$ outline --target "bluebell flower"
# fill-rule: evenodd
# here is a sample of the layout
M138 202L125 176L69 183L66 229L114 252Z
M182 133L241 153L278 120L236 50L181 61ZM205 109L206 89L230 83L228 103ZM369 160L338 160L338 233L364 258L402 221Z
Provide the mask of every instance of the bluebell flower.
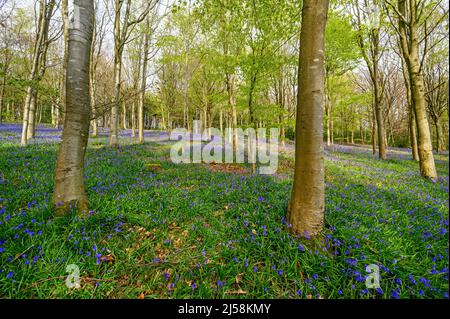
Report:
M391 294L391 298L395 299L399 299L400 298L397 290L393 290Z

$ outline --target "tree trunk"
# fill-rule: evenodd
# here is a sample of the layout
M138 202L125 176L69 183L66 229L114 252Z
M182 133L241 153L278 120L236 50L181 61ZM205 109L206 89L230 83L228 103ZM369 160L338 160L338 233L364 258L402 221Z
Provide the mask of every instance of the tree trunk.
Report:
M48 34L48 26L50 15L48 11L53 10L53 7L49 8L50 5L54 5L54 0L48 4L43 0L40 1L38 28L36 39L34 45L34 50L31 71L29 79L31 83L28 87L24 105L21 140L21 145L25 145L28 144L30 120L30 113L33 113L32 117L34 117L34 112L31 108L30 104L36 96L36 86L39 79L39 70L43 55L45 51L45 46L49 44L47 42Z
M122 121L123 125L122 126L124 130L128 129L127 120L127 113L126 102L124 101L122 101L122 106L123 114Z
M236 97L235 82L236 78L235 74L228 74L227 73L226 78L228 97L228 104L231 110L232 120L232 126L234 134L233 135L233 149L236 149L237 137L236 129L238 125L237 117L236 104Z
M33 91L30 102L29 110L29 114L27 132L27 140L31 139L35 137L35 133L36 115L37 92L36 90L35 90L33 90Z
M68 48L69 26L69 21L68 4L68 0L62 0L61 3L63 30L64 51L61 77L62 75L61 86L60 97L61 105L60 105L62 112L62 122L64 122L65 110L65 100L66 102L65 95L66 85L65 85L68 60ZM59 128L59 121L58 126Z
M145 100L146 82L147 68L149 48L149 43L150 37L149 33L150 25L150 21L147 16L146 23L146 27L147 31L145 35L144 44L144 48L142 65L141 78L141 85L138 110L138 140L141 145L144 141L144 104Z
M385 130L383 120L381 105L381 98L379 94L379 88L377 83L374 84L375 106L375 115L377 127L377 131L378 149L379 159L383 160L386 159L386 151L385 146L386 148Z
M441 129L442 131L441 126L439 120L439 118L438 117L435 123L436 131L436 149L437 153L441 152L442 151L441 140L441 134L442 136Z
M426 110L424 81L419 56L419 42L417 12L417 7L415 1L410 0L409 13L407 22L399 17L399 31L401 50L407 65L410 82L411 94L411 98L417 124L419 163L420 171L422 176L433 181L437 181L437 174L434 161L434 156L432 150L432 144L430 130ZM398 11L403 17L407 17L406 13L405 0L398 0Z
M376 132L376 122L374 106L372 108L372 146L373 154L376 154L376 147L377 143Z
M291 198L289 203L287 220L292 226L292 233L304 236L315 236L322 230L324 218L324 176L323 131L324 77L324 33L328 8L328 0L303 0L302 25L300 39L299 69L298 76L297 112L296 121L295 156L294 180Z
M331 146L332 143L331 138L331 104L329 84L328 74L326 74L325 81L326 94L325 95L325 108L326 116L327 142L327 146Z
M89 133L90 114L89 77L90 54L92 39L94 15L93 1L87 0L74 0L73 8L74 14L69 26L68 57L66 80L66 114L64 122L64 129L56 163L55 186L52 200L57 216L62 214L75 207L80 212L88 213L88 202L84 186L84 160Z

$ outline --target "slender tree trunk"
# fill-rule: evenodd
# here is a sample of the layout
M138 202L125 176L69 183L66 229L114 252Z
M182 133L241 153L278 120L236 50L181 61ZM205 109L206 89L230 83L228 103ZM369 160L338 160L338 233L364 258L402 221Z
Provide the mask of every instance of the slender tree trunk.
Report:
M379 94L379 91L378 84L374 84L375 106L375 115L377 126L377 131L378 149L379 159L383 160L386 159L386 149L385 130L383 120L381 105L381 98Z
M27 140L31 139L35 137L35 133L36 115L37 92L36 90L35 90L33 90L33 91L30 102L29 111L29 115L27 131Z
M128 129L127 120L127 112L126 103L124 100L122 103L122 110L123 112L122 117L122 121L123 125L122 126L124 130Z
M329 84L328 73L326 73L325 80L325 87L326 91L325 98L325 105L326 119L327 139L327 146L331 146L332 143L331 138L331 104Z
M418 161L419 159L418 151L417 147L416 124L415 116L412 103L410 82L408 72L407 65L404 56L402 56L402 71L406 89L407 101L408 105L409 125L409 131L410 141L412 152L412 157L414 161Z
M374 106L372 108L372 146L373 154L376 154L376 148L377 142L376 133L377 131L376 126L376 122Z
M144 107L146 87L147 71L148 58L149 48L149 43L150 37L149 33L150 25L149 19L147 16L146 23L146 27L147 31L145 35L144 42L144 48L142 65L141 78L141 84L139 101L138 110L138 140L141 145L144 141ZM164 121L164 116L163 119Z
M35 41L33 57L30 76L29 79L31 83L28 87L24 105L22 128L21 141L21 145L27 145L28 141L28 134L30 122L29 118L30 116L30 104L32 100L35 95L36 88L36 84L38 77L39 68L43 51L43 47L47 41L48 32L46 32L47 28L46 26L47 22L46 15L47 9L47 5L44 0L40 0L40 6L37 36Z
M222 108L219 113L220 129L221 134L223 135L223 113Z
M228 104L231 110L232 119L233 137L233 149L236 149L237 137L236 129L238 125L237 117L236 104L236 99L235 82L236 78L235 74L228 74L227 73L226 78L228 97Z
M84 185L84 160L89 134L90 113L89 80L89 69L94 17L93 0L73 0L74 15L69 28L68 55L68 61L66 79L66 114L64 122L64 129L56 163L55 186L52 201L57 215L63 214L74 207L80 212L88 213L88 202Z
M291 198L289 203L287 220L292 226L292 233L304 236L315 236L322 230L324 218L324 181L323 126L324 80L324 33L328 8L328 0L303 0L301 38L300 43L297 107L295 150L295 164L293 188Z
M440 153L442 151L441 140L441 134L442 136L441 129L442 131L441 127L440 122L438 117L435 122L436 134L436 149L437 153Z
M2 116L3 114L4 96L6 83L7 74L7 67L4 67L3 73L4 72L2 83L2 85L0 89L0 124L2 124L3 118Z

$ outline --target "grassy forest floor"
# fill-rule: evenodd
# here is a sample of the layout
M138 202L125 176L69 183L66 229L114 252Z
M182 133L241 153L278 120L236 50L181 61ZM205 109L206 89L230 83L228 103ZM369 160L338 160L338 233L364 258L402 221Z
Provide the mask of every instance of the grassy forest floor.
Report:
M39 127L35 144L19 147L20 125L1 125L0 130L0 297L9 298L392 298L448 298L449 163L447 155L436 155L436 163L440 179L434 184L420 178L417 164L410 160L406 150L391 150L387 160L382 162L373 157L369 148L338 146L326 149L326 203L324 245L291 236L284 218L290 194L293 170L292 147L286 147L281 158L278 173L273 176L249 175L246 165L173 164L169 157L170 143L164 142L165 134L147 131L148 142L139 146L124 134L119 149L106 148L107 136L90 139L86 162L86 185L92 211L87 218L81 219L73 215L53 219L50 204L59 130ZM365 278L367 264L378 264L381 272L381 289L366 289ZM65 284L67 264L76 264L80 268L81 288L69 290Z

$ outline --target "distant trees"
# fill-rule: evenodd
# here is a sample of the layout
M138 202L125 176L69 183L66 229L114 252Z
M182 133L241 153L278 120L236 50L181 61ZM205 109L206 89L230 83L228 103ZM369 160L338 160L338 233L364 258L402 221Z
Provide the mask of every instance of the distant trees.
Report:
M95 0L94 4L95 20L90 67L91 136L96 137L100 129L110 127L110 145L117 145L119 130L131 129L131 137L143 144L145 128L160 128L166 130L181 126L191 129L192 119L201 120L204 126L227 127L280 127L281 142L294 140L298 85L298 61L301 2L293 0L220 0L177 1L167 8L157 0ZM448 9L443 0L356 0L342 1L331 0L325 36L325 62L324 139L329 147L334 143L372 144L373 151L382 159L386 157L388 146L411 147L413 159L418 160L423 175L434 179L432 149L439 151L448 149L448 61ZM72 8L71 1L35 0L31 3L0 0L0 121L22 121L22 144L26 144L33 136L35 123L48 123L55 127L61 126L65 115L65 73L67 61L67 27ZM228 136L230 142L236 138Z
M126 107L121 98L122 76L122 66L123 62L122 58L125 46L130 36L131 32L136 25L144 20L152 6L154 6L154 1L152 0L144 1L144 5L142 11L136 15L132 10L132 5L131 0L114 0L114 79L115 91L114 102L111 108L110 131L110 146L118 146L118 126L119 122L118 118L119 106L122 101L123 108L123 126L126 130L127 123L126 118Z
M373 89L373 108L375 116L379 159L386 159L386 146L385 125L383 117L383 111L382 106L384 91L385 79L383 79L379 68L380 58L383 53L385 44L381 43L384 30L381 27L383 18L381 9L381 5L378 0L364 1L355 0L353 4L354 22L357 33L357 42L364 60L368 69Z
M49 38L49 31L50 21L55 12L55 0L39 0L39 12L36 35L34 45L32 62L25 101L23 108L23 124L21 138L21 145L26 145L29 139L34 137L35 129L38 88L39 84L43 77L47 66L47 52L50 43L56 39L58 35L52 38Z
M86 213L88 209L88 202L85 191L84 182L84 160L89 134L90 116L91 112L89 90L89 75L91 56L92 37L94 26L94 6L92 0L74 0L73 4L74 12L69 24L68 47L68 61L67 65L65 98L66 114L64 120L64 129L56 163L55 184L52 201L58 215L64 213L72 207Z
M324 60L325 52L324 43L328 6L328 0L304 0L303 4L300 43L297 108L296 127L294 180L291 198L289 203L287 220L292 226L292 231L303 236L315 236L322 230L324 217L324 165L323 142L323 124L324 86Z

